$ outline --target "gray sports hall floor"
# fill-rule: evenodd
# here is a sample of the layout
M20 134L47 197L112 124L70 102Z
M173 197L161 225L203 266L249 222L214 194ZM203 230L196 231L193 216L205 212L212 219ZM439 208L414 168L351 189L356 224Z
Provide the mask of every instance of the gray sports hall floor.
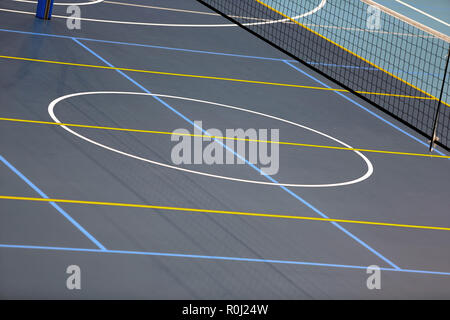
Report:
M285 299L394 298L450 298L450 231L311 221L276 218L95 205L0 199L0 298L20 298ZM321 131L354 147L422 153L427 153L426 140L351 94L304 88L156 74L20 60L15 57L182 74L197 75L319 87L335 85L296 62L284 62L291 59L238 27L194 27L185 25L229 24L225 19L214 14L194 0L130 0L126 2L154 8L119 5L107 1L82 7L82 18L146 22L183 26L134 25L82 20L81 30L67 30L65 19L56 17L46 22L34 18L35 4L3 0L0 7L0 117L53 122L47 106L58 97L81 92L120 92L74 96L55 105L55 114L61 122L170 132L178 128L193 129L175 110L192 120L203 120L203 128L279 128L281 141L338 146L337 142L299 127L259 115L178 98L154 98L148 95L130 95L123 92L146 92L207 101L239 107L288 120ZM364 153L373 167L373 175L358 183L324 188L274 186L225 180L162 167L120 154L83 140L58 126L1 120L0 125L0 195L5 196L93 201L329 218L431 226L450 227L450 175L448 159ZM306 184L331 184L360 178L369 166L356 152L285 146L280 146L280 172L272 177L281 183ZM146 159L170 164L171 136L81 128L71 128L91 140ZM192 165L185 168L228 177L267 182L265 178L248 165ZM81 267L82 290L66 289L66 267L73 264ZM372 265L381 266L381 290L368 290L366 267ZM54 7L54 15L65 15L66 6Z

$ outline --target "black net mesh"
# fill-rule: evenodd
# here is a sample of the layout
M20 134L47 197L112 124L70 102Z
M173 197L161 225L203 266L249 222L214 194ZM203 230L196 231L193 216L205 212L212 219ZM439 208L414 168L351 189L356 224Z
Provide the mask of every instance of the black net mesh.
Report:
M427 137L431 138L434 125L449 47L448 39L428 32L397 15L379 9L359 0L228 0L198 0L296 59L318 71L342 86L370 102ZM449 127L450 123L450 107L449 86L446 82L437 128L438 144L448 149L450 145Z

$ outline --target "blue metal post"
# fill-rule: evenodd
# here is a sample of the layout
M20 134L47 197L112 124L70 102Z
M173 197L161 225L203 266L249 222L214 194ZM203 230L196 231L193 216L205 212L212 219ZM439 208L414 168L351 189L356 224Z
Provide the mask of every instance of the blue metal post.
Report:
M50 20L51 18L52 11L53 5L54 0L38 0L38 2L36 16L37 17L41 19Z

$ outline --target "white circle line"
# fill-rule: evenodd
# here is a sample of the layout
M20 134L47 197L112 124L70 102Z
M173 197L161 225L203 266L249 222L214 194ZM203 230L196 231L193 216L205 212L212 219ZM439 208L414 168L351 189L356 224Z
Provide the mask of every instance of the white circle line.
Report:
M66 126L60 125L68 132L88 142L113 152L132 158L164 167L195 174L216 178L233 181L265 185L292 187L318 188L343 186L358 183L365 180L371 176L373 172L373 166L368 158L358 151L352 150L363 159L367 166L367 170L364 175L356 179L339 183L327 184L296 184L278 183L250 180L229 177L211 174L187 169L158 162L131 154L110 147L88 138L72 130ZM152 94L136 92L101 91L95 91L91 92L82 92L65 95L54 100L49 104L48 109L49 114L55 123L63 123L54 115L54 109L57 103L68 98L85 95L106 94L140 95L147 96L170 98L201 103L237 110L254 114L280 121L305 129L330 139L348 148L352 148L351 146L329 135L303 125L287 120L266 114L246 109L218 103L195 99L183 97L160 94Z
M147 26L172 27L190 27L194 28L211 27L236 27L236 24L172 24L156 23L138 22L126 21L110 20L89 18L66 16L56 15L52 15L52 17L64 19L68 19L86 21L107 23L116 24L136 25ZM318 6L312 10L303 14L290 18L296 20L297 19L305 17L315 13L319 10L325 5L327 0L321 0ZM280 20L276 20L260 22L248 23L243 23L242 26L250 26L270 24L288 22L291 20L289 19L282 19ZM27 12L12 10L7 10L11 12L22 13L31 13ZM22 2L27 2L30 0L19 0ZM0 11L4 11L1 8Z

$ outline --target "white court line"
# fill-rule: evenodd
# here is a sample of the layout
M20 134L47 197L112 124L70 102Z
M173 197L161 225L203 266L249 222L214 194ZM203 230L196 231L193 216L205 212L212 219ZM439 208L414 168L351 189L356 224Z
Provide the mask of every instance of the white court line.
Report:
M113 152L138 160L164 167L177 170L200 175L226 180L265 185L292 187L317 188L345 186L361 182L369 178L373 173L373 166L368 158L358 151L354 151L357 155L363 159L367 167L366 173L362 176L356 179L348 181L328 184L296 184L278 183L241 179L211 174L170 165L141 157L115 149L88 138L74 131L66 126L62 125L60 126L70 133L90 143ZM351 146L331 136L319 131L297 123L270 115L246 109L218 103L207 101L183 97L158 94L152 94L137 92L100 91L99 91L97 92L82 92L65 95L53 100L48 107L48 112L52 119L57 123L62 123L54 114L54 109L57 104L63 100L77 96L106 94L133 95L150 96L176 99L195 102L203 104L245 112L272 119L292 125L309 131L322 136L338 143L348 148L352 148Z
M395 1L405 6L409 7L409 8L418 12L445 25L448 27L450 26L450 24L435 17L411 5L399 0L397 0Z
M146 5L127 3L118 2L112 1L105 1L105 3L118 5L135 7L152 9L159 10L169 11L185 13L196 14L203 15L216 16L220 16L219 14L210 12L198 11L189 10L183 9L179 9L163 7ZM256 19L258 18L254 18L252 19Z
M97 4L102 2L106 0L96 0L94 1L85 2L75 3L59 3L55 2L54 5L59 6L57 5L64 6L68 6L75 5L79 6ZM37 2L38 1L26 0L14 0L12 1L18 2L31 3L36 4Z
M110 20L76 17L68 16L52 15L52 17L65 19L69 19L85 21L98 22L117 24L136 25L149 26L172 27L191 27L195 28L208 27L236 27L236 24L168 24L158 23L136 22L124 21ZM305 17L313 14L323 8L328 0L321 0L318 6L312 10L303 14L290 18L293 19L297 19ZM280 20L272 20L260 22L248 23L242 24L245 26L249 26L270 24L281 23L289 21L289 19L282 19ZM0 11L27 14L36 14L33 12L29 12L16 10L4 9L0 9ZM30 0L19 0L22 1L32 1Z
M403 36L413 36L426 38L429 37L433 38L435 36L417 35L413 34L395 33L389 32L387 31L371 30L352 28L348 28L336 26L306 24L307 26L316 27L327 28L346 29L352 31L371 32L396 35ZM155 26L183 27L225 27L238 26L234 24L224 25L189 25L174 24L170 25L166 24L156 24L135 22L117 21L112 21L111 23L123 24ZM77 19L98 22L102 22L107 23L111 21L105 20L94 19L86 18L77 18L65 16L53 15L51 16L53 17L65 19ZM30 12L17 10L5 9L0 8L0 11L15 13L26 14L31 15L35 15L35 12ZM243 25L249 25L248 23ZM274 23L273 21L270 23Z
M162 10L169 11L187 13L197 14L204 15L219 16L219 14L209 12L197 11L187 10L183 9L179 9L163 7L154 6L137 4L127 3L118 2L112 1L105 1L105 3L118 5L136 7L142 8L146 8L158 10ZM17 1L22 1L20 0L14 0Z
M436 38L436 36L432 35L423 35L408 33L401 33L393 32L378 30L365 29L361 28L347 27L338 26L326 25L308 24L304 24L305 26L312 27L323 28L338 29L352 31L356 31L373 33L386 34L400 36L416 37L425 38Z
M179 9L163 7L144 5L137 4L125 3L110 1L104 1L104 3L112 4L135 7L152 9L177 12L195 14L203 15L216 16L221 16L220 14L208 12ZM230 15L230 17L243 19L252 20L266 21L270 21L270 19L267 19L251 17L236 16ZM21 0L14 0L17 1L23 1Z
M188 10L182 9L169 8L165 7L153 6L137 4L125 3L112 1L98 0L100 1L81 3L54 3L54 5L86 5L98 3L103 2L108 4L112 4L126 6L144 8L167 11L186 13L193 14L205 15L214 16L220 16L219 14L215 13L199 11ZM270 19L257 18L251 17L231 16L229 17L238 18L252 20L266 21L270 21ZM31 3L36 4L38 1L26 0L12 0L18 2Z

